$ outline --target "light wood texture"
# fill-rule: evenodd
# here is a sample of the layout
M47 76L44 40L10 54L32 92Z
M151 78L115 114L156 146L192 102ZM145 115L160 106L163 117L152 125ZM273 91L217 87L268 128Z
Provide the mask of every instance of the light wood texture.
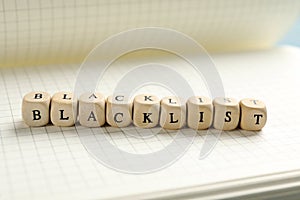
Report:
M156 96L149 94L140 94L142 95L138 95L134 98L133 113L133 122L135 126L143 128L150 128L154 127L158 125L160 108L160 99Z
M25 123L29 126L43 126L48 124L49 122L49 113L51 97L49 93L43 92L30 92L23 97L22 106L22 116Z
M93 93L89 92L81 95L79 99L79 122L82 126L91 127L98 127L104 125L106 120L105 119L105 96L100 93Z
M174 96L170 96L168 97L164 97L161 101L161 107L160 122L160 126L164 128L165 129L169 129L174 130L182 128L185 125L186 121L186 103L182 100L179 98Z
M232 130L236 129L239 123L239 114L240 116L239 102L235 99L231 98L227 98L219 97L214 99L213 103L214 107L214 120L213 124L214 128L221 130Z
M200 130L207 129L211 126L213 119L213 107L212 100L209 98L202 96L193 96L188 99L187 104L187 125L191 128L196 130Z
M69 92L58 92L53 95L51 102L51 107L50 112L51 122L56 126L72 126L75 124L77 117L77 99L75 99L73 94Z
M265 104L261 101L256 99L246 98L240 101L241 114L240 127L245 130L249 130L256 131L260 130L265 126L267 119L267 110Z
M108 124L114 127L124 127L129 126L132 122L132 101L127 99L127 97L123 95L115 95L113 96L109 96L107 99L106 118Z

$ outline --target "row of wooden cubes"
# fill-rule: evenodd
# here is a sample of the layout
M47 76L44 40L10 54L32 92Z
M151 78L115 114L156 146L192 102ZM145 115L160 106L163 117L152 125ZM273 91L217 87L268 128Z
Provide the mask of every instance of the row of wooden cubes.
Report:
M260 130L265 126L267 118L267 113L265 104L261 100L247 98L243 99L239 102L233 98L228 98L220 97L213 100L203 96L194 96L189 98L186 102L179 98L174 96L167 97L160 99L154 95L146 94L136 95L132 102L123 95L115 95L105 98L101 93L86 93L81 95L78 100L72 93L66 92L58 92L51 97L47 92L30 92L24 96L22 104L22 117L26 124L30 126L43 126L48 124L50 120L55 126L73 126L78 118L81 125L88 127L98 127L104 125L106 122L113 127L124 127L129 126L132 122L136 127L149 128L159 125L166 129L179 129L186 125L191 128L199 130L203 129L207 129L212 126L217 129L224 130L232 130L239 127L245 130Z

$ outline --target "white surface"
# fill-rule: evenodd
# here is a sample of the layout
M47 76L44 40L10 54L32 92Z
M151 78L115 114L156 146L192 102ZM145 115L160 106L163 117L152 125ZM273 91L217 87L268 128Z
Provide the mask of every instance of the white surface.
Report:
M160 0L145 1L133 0L106 0L102 1L94 0L85 1L81 0L35 0L21 1L1 0L0 5L0 66L34 65L44 63L70 63L81 62L87 54L99 43L113 35L133 28L154 27L170 28L184 33L193 38L207 49L214 51L227 51L249 49L267 48L275 44L293 24L299 15L300 9L300 2L296 0L275 1L271 0L262 0L258 1L246 0L242 2L238 0L229 0L225 1L213 0L206 1Z
M75 127L61 128L50 126L38 128L28 128L21 120L21 104L22 96L29 91L42 89L52 94L62 90L72 90L78 66L74 65L66 66L59 65L48 67L4 68L0 70L0 143L0 199L21 199L74 198L78 199L87 198L105 198L154 192L160 193L164 190L205 184L290 170L299 169L300 163L300 121L299 94L300 50L295 48L287 47L265 51L248 53L215 55L213 57L223 81L226 95L240 99L246 97L254 97L262 100L266 103L268 111L268 120L265 128L259 133L249 132L238 130L222 134L217 145L210 155L203 160L197 160L204 140L205 135L199 133L191 147L184 156L171 166L157 172L143 175L124 174L105 167L96 161L86 151L80 142ZM120 148L132 152L141 153L150 152L161 148L172 140L172 133L163 133L149 139L143 140L126 136L107 126L108 136L112 142ZM109 93L115 82L124 70L116 65L112 70L115 76L106 77L107 84L102 85L104 93ZM194 84L193 73L189 68L178 61L173 62L174 69L183 70L183 75ZM195 92L206 94L205 89L196 85ZM91 133L97 134L97 129L91 129ZM189 129L183 129L182 134L189 131Z

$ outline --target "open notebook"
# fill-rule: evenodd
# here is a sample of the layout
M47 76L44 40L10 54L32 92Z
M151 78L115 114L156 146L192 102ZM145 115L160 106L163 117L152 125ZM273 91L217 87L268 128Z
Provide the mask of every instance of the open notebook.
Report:
M212 198L221 197L217 195L235 196L234 191L246 186L242 191L246 193L271 188L264 188L265 182L276 182L298 174L300 163L300 124L298 100L299 94L300 50L292 47L271 48L267 50L259 50L240 53L217 53L212 56L222 80L226 95L239 99L247 97L259 98L266 103L268 111L268 122L261 132L253 132L238 130L225 132L221 134L215 147L208 156L200 160L199 155L206 136L215 136L213 131L199 133L186 153L173 164L155 172L137 175L119 172L109 168L96 161L92 155L88 153L81 143L78 134L83 131L96 137L101 129L112 144L125 151L138 154L153 152L163 148L172 141L174 133L167 130L154 136L142 139L126 135L117 129L106 126L101 128L67 127L56 127L51 125L37 128L28 128L21 119L21 101L25 93L36 90L43 90L52 94L58 91L69 91L73 90L79 64L57 64L63 61L67 62L80 61L93 45L110 34L127 28L146 25L167 25L172 28L170 21L175 15L175 11L191 9L191 12L181 12L182 22L177 21L173 23L175 29L184 30L199 41L206 35L212 36L203 40L204 46L217 51L239 49L256 49L270 47L280 36L298 14L298 1L278 2L264 1L260 4L251 4L247 0L244 6L235 1L218 5L215 0L203 3L190 2L185 4L177 2L173 4L167 1L161 5L156 1L149 5L132 1L119 4L113 1L103 5L99 2L86 3L69 1L47 1L43 2L27 1L27 4L16 4L11 1L3 1L0 14L5 28L0 34L4 48L1 48L1 65L15 67L0 68L0 199L58 199L73 198L80 199L119 198L167 198L200 195ZM170 65L187 79L197 94L208 95L208 91L198 82L188 64L179 59L167 54L161 57L150 51L149 55L161 63ZM114 63L103 80L99 84L99 90L106 95L110 94L116 83L128 68L139 61L131 57ZM253 22L248 28L242 23L237 23L227 30L223 41L215 47L213 40L219 37L220 25L227 26L238 15L237 11L245 11L244 20ZM200 31L200 24L194 26L195 21L185 24L198 13L197 6L205 10L205 15L216 21L210 21L204 32ZM249 35L249 31L261 28L266 31L265 24L273 22L267 17L279 12L283 14L276 19L281 26L269 33L267 38L264 31ZM167 91L149 87L143 89L161 96L168 95ZM153 8L154 18L148 18L142 12L148 6ZM108 18L114 12L127 14L128 18ZM189 136L190 129L186 128L179 130L183 140ZM107 22L104 34L98 35L103 22ZM165 11L171 9L169 14L154 12L158 7ZM91 25L98 18L102 19L97 26ZM236 45L230 46L236 34ZM131 131L138 134L138 130L131 126ZM252 17L247 18L248 14L256 15L255 21ZM55 28L61 28L59 32L49 31ZM29 66L23 67L16 66L21 63ZM243 30L240 35L233 30ZM56 64L41 65L52 61ZM215 12L216 8L227 12ZM138 10L141 14L140 18L136 18ZM131 165L127 159L122 161ZM249 190L244 189L249 185ZM74 19L75 13L78 18Z

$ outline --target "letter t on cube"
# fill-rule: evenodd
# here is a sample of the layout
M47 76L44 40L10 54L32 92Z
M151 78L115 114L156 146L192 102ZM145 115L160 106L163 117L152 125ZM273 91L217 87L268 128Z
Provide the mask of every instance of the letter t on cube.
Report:
M240 127L245 130L249 130L256 131L260 130L265 126L267 119L267 112L265 104L262 101L248 98L247 99L243 99L240 101L241 115Z

